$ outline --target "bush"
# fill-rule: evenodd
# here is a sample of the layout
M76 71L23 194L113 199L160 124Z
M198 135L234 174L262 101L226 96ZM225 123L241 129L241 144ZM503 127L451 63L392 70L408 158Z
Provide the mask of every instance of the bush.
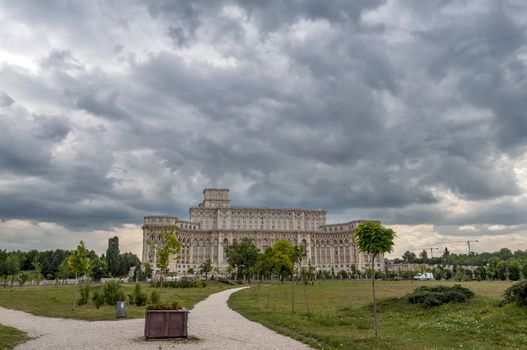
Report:
M439 306L440 305L451 302L463 302L475 295L472 291L459 285L455 285L451 287L442 286L430 287L419 287L407 297L409 302L415 304L421 304L427 307Z
M155 290L153 291L152 291L150 299L153 304L155 304L159 302L160 298L160 297L159 293Z
M147 310L178 310L183 309L183 305L177 301L173 302L160 302L158 301L147 306Z
M135 304L138 306L142 306L146 305L147 301L147 294L142 291L141 286L140 284L136 284L134 290L133 294L130 296L132 297L130 301L131 304Z
M188 281L183 280L185 281L164 281L163 283L163 287L168 288L201 288L206 287L206 282L200 280L194 281ZM160 282L156 282L153 287L158 287L160 286Z
M98 289L96 289L93 294L92 299L92 300L98 310L102 304L103 305L105 301L104 294Z
M121 285L115 281L111 281L111 282L106 283L103 288L104 290L104 301L109 305L114 305L118 302L116 301L121 301L125 300L125 296Z
M80 297L77 303L78 306L86 305L88 303L90 290L90 286L88 285L83 285L85 286L81 286L79 290L80 294Z
M523 281L515 284L510 287L505 291L502 303L504 304L513 303L519 307L523 307L527 306L527 281Z

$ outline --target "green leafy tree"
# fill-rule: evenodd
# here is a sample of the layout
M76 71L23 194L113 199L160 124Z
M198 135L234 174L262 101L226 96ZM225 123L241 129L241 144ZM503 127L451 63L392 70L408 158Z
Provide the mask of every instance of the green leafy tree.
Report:
M94 281L101 281L101 277L102 278L108 274L108 267L106 259L102 259L97 256L94 257L96 258L91 259L90 276Z
M497 275L500 280L506 280L508 279L508 275L509 267L507 262L503 260L497 262L496 267Z
M139 259L135 254L128 252L127 252L120 255L120 263L119 268L120 266L119 274L120 276L125 275L127 275L132 267L138 267L142 264L141 263Z
M212 270L212 266L211 261L212 260L208 259L200 265L200 274L203 275L203 274L205 275L205 279L208 280L208 272L209 274Z
M116 235L108 240L108 247L106 253L106 259L108 267L108 272L114 277L120 276L121 264L120 260L119 239Z
M259 275L260 273L261 281L265 277L269 278L271 276L273 269L274 264L273 259L274 261L273 251L272 247L267 247L263 253L259 254L257 259L256 266L256 270Z
M11 282L11 286L12 288L14 281L16 273L17 275L20 271L20 259L17 255L13 254L8 258L9 268L10 266Z
M290 252L291 258L293 262L293 267L292 290L292 311L294 314L295 310L294 306L295 304L295 275L296 277L295 269L295 265L299 269L296 271L301 272L301 263L303 259L308 255L304 247L300 245L295 245L297 246L293 246ZM303 282L303 274L300 274L302 278L302 283L304 299L309 315L310 314L305 291L305 286Z
M144 265L144 273L146 278L152 278L152 267L150 263L149 262L145 262Z
M392 229L384 227L377 223L363 223L358 226L354 232L355 237L357 241L357 245L360 251L368 254L371 259L371 267L374 268L375 264L375 258L379 255L392 251L396 234ZM375 335L377 338L378 332L377 307L375 293L375 273L372 273L372 294L373 302L374 324Z
M247 277L249 270L255 267L257 262L259 253L258 248L254 244L249 238L244 238L239 242L233 243L232 245L228 246L226 251L227 259L228 264L231 266L245 277ZM250 283L250 277L249 280Z
M402 260L403 259L405 263L412 263L416 258L416 254L410 251L406 251L402 256Z
M160 233L161 247L157 251L156 266L160 269L162 274L168 269L169 264L171 256L174 254L176 259L180 259L178 255L181 249L181 245L177 237L178 233L177 223L170 229L165 226ZM161 280L161 288L162 286L162 278Z
M291 275L293 272L294 263L291 252L293 248L292 243L287 240L279 240L272 246L273 260L273 273L280 276L280 279L283 283L285 275Z
M521 275L521 266L520 262L515 259L514 259L509 262L508 271L508 276L509 280L513 281L517 281L520 279Z
M42 267L37 257L35 256L33 261L34 275L34 279L38 286L41 282L43 278L42 273Z
M475 275L476 280L481 281L482 281L486 279L486 271L484 266L478 266L475 271L474 275Z
M74 275L69 266L67 258L59 267L57 274L57 277L60 279L67 279L74 276Z
M73 305L74 309L76 304L77 286L78 277L88 271L90 266L90 260L88 256L89 253L85 246L84 242L81 240L77 248L77 249L71 252L67 260L67 264L71 272L75 273L75 283Z
M4 278L4 289L7 284L7 278L11 275L11 288L13 285L14 279L16 274L20 271L20 261L18 256L12 253L7 253L6 254L4 250L3 255L0 259L0 273Z
M427 252L424 248L420 253L419 255L420 257L423 261L424 263L428 258Z
M19 283L20 286L23 286L27 281L29 277L27 272L23 272L23 271L18 274L17 279Z

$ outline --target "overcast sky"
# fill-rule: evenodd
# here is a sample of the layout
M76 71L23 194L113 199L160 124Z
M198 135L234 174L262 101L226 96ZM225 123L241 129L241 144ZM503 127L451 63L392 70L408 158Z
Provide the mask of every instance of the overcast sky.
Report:
M443 241L480 240L472 247L477 251L493 251L502 247L527 250L527 1L512 1L316 1L15 1L0 1L0 249L72 249L82 238L90 248L102 253L112 235L121 237L121 250L141 251L143 216L159 214L188 218L188 208L200 202L204 187L230 187L233 206L326 208L329 223L365 218L378 219L399 233L393 256L427 247L444 247ZM451 251L466 252L466 244L446 244Z

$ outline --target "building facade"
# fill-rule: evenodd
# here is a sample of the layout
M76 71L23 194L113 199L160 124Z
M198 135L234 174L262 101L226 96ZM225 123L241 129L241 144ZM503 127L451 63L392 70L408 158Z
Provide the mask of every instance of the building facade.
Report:
M228 189L204 189L203 194L203 203L189 209L189 220L181 220L172 216L144 216L142 261L156 266L156 252L159 246L159 233L164 227L169 229L177 225L179 232L178 238L182 247L179 259L171 259L169 266L170 272L185 273L190 268L196 269L209 258L213 265L223 272L227 266L226 257L226 247L244 238L250 238L262 252L278 240L287 239L294 245L302 245L308 253L302 264L310 264L318 270L350 271L353 267L358 270L365 270L371 266L371 259L365 254L358 251L353 233L356 227L363 222L379 222L368 220L359 220L336 224L326 224L326 210L291 209L279 208L231 208ZM384 271L384 257L380 254L376 258L374 269Z

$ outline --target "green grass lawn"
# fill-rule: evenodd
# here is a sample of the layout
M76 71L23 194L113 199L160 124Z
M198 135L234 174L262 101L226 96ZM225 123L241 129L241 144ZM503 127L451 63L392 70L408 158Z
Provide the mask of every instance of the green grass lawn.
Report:
M0 306L12 309L24 311L32 314L50 317L58 317L88 320L110 320L115 319L115 306L104 305L97 309L91 300L91 293L88 305L78 306L72 311L73 293L73 286L58 286L33 286L6 288L0 288ZM197 302L203 300L211 294L233 287L233 286L212 281L208 281L206 287L202 288L163 288L161 296L161 300L166 301L180 301L187 309L191 309ZM140 307L133 305L128 305L128 318L140 318L145 316L145 306ZM132 294L135 284L123 285L125 294ZM153 289L144 283L142 289L150 295Z
M308 317L300 284L295 287L295 315L291 311L291 283L258 286L232 294L229 303L231 307L248 318L261 323L270 328L320 349L523 349L527 348L527 312L510 305L503 307L496 306L503 292L512 283L504 282L467 282L459 283L475 292L476 296L465 303L446 304L435 308L426 309L419 305L408 304L402 297L422 285L453 285L453 282L377 281L376 288L378 299L383 299L380 308L380 336L375 340L372 326L371 281L326 281L306 286L306 294L311 310L311 317ZM267 306L268 291L270 294L270 307Z
M0 349L13 349L17 345L29 339L25 333L14 328L8 327L0 324Z

